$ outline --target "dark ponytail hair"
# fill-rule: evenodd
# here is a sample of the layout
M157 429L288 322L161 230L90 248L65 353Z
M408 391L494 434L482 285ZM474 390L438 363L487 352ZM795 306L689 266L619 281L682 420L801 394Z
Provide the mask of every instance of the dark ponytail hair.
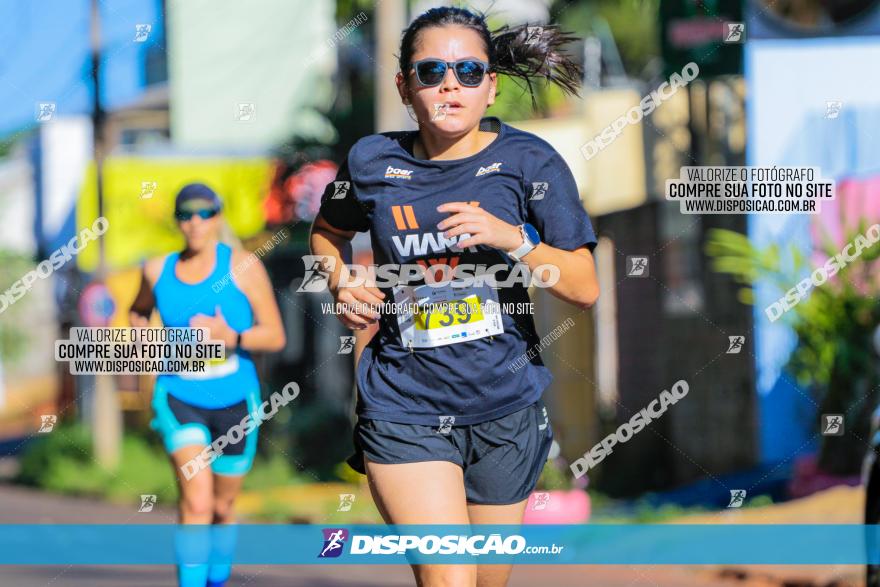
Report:
M415 19L404 32L401 41L399 60L400 71L406 74L410 68L418 33L426 28L446 26L459 26L473 30L481 37L487 52L491 71L525 81L531 97L533 109L538 109L531 78L543 78L549 83L555 83L566 93L577 96L582 82L582 67L561 51L562 46L578 38L560 30L557 25L519 25L514 27L504 26L491 33L487 27L485 14L456 7L439 7L428 10Z

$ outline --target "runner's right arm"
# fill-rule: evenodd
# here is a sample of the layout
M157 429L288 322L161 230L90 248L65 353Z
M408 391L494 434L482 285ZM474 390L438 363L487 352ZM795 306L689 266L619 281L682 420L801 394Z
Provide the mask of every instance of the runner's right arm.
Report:
M351 241L357 232L338 229L330 225L319 212L312 226L310 245L312 255L333 258L336 262L322 263L323 269L330 274L328 285L336 303L344 304L344 311L336 315L348 329L365 329L368 325L377 321L379 313L368 309L367 305L381 304L385 295L378 288L369 286L339 287L342 265L351 263L352 254Z
M358 174L351 172L362 168L362 163L358 163L358 144L354 145L340 165L335 180L327 185L321 199L320 209L313 223L310 238L310 246L313 255L331 257L331 263L322 263L324 271L330 274L328 286L337 304L345 304L335 316L349 329L363 330L377 321L380 315L370 306L381 303L385 295L378 288L369 286L339 287L342 265L352 263L352 248L350 242L357 232L367 232L370 225L369 212L358 199ZM354 166L349 161L355 161Z

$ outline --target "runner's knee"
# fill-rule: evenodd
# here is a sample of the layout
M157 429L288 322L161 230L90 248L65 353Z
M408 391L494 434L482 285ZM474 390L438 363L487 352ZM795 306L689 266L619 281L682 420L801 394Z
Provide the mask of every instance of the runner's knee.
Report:
M414 571L419 587L475 587L477 574L475 565L414 565Z
M181 498L181 508L184 513L192 517L210 517L214 511L214 499L209 493L193 492Z
M213 508L213 512L215 520L224 521L230 519L234 514L234 497L219 497L214 499Z

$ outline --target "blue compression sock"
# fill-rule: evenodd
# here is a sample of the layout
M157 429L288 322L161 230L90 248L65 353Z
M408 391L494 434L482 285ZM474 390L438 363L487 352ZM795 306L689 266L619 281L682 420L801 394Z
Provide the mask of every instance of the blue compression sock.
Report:
M221 587L227 581L231 574L231 564L236 546L238 530L235 524L212 525L212 536L210 566L208 577L209 581L209 587Z
M175 550L178 563L178 575L179 587L205 587L209 571L210 542L211 536L209 526L201 525L180 525L175 535Z

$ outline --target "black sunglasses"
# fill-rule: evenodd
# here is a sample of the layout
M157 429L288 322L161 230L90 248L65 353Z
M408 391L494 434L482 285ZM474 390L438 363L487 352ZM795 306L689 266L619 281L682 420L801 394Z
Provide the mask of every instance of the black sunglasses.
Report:
M439 85L445 77L447 71L451 66L460 84L467 87L476 87L480 85L489 69L489 64L484 61L473 59L464 59L453 62L447 62L437 59L428 58L414 62L412 66L420 85L430 87Z
M215 208L213 209L200 209L196 211L179 211L174 214L176 218L181 221L190 221L194 215L198 215L201 219L206 220L212 218L218 214L219 210Z

